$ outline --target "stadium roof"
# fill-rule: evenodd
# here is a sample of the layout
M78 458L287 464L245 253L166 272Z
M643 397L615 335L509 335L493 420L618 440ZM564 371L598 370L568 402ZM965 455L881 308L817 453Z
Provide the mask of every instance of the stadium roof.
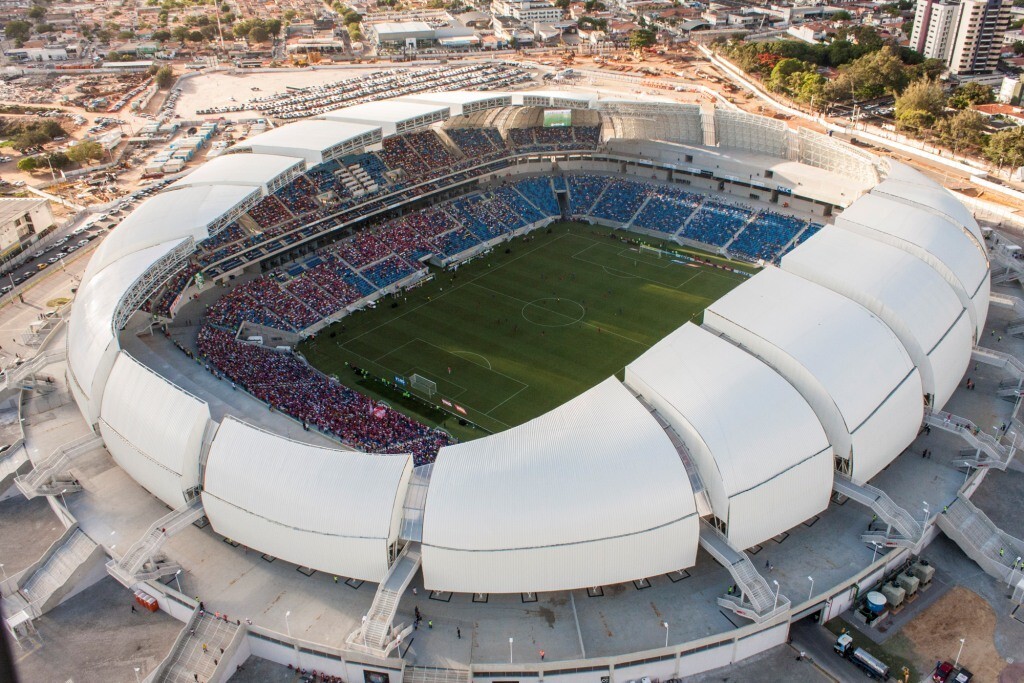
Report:
M240 185L264 187L278 177L303 164L303 160L290 156L282 156L267 154L259 154L241 155L234 154L219 156L198 167L193 171L169 186L171 190L197 185Z
M903 202L910 203L944 216L965 229L973 235L979 246L983 244L983 237L979 226L971 211L953 196L951 192L919 173L921 180L908 178L887 178L871 190L872 194L883 196Z
M667 336L626 367L626 383L643 395L678 432L699 469L717 517L728 522L728 536L745 548L777 535L826 508L832 485L833 456L831 446L814 411L794 387L761 360L690 322ZM766 487L758 497L763 506L771 506L774 513L765 516L762 511L746 517L729 514L729 498L748 493L760 487ZM799 479L779 477L816 458L822 460L799 472Z
M382 579L388 565L388 547L397 537L405 493L413 461L410 455L381 455L324 448L293 441L228 417L221 425L211 447L207 463L203 499L207 515L214 527L233 539L308 566L319 567L348 577L377 581Z
M946 218L930 210L872 192L859 198L836 219L835 225L899 247L923 260L938 271L954 288L963 303L968 306L978 337L981 333L988 310L989 270L987 257L966 231Z
M401 99L405 101L449 107L451 116L459 116L474 111L490 108L511 106L512 100L510 93L484 91L480 92L455 91L453 92L427 93L407 96Z
M662 573L684 566L697 547L696 508L690 482L676 450L659 424L616 378L610 378L571 401L523 425L481 439L441 449L434 467L424 515L423 543L425 568L433 549L461 552L462 571L439 559L434 566L447 575L439 583L444 584L459 575L482 592L518 592L521 585L534 585L534 590L601 585ZM590 567L583 560L589 550L579 547L588 543L608 549L622 541L632 548L649 545L644 538L669 530L679 547L652 549L647 557L608 557ZM497 570L488 562L498 562L506 568Z
M401 98L371 102L347 107L320 115L317 119L380 126L385 136L401 132L406 128L412 128L447 119L449 115L449 106L426 104Z
M851 437L863 428L868 439L854 459L855 474L865 482L900 452L916 434L922 410L922 390L919 375L901 342L883 322L860 305L839 294L789 273L770 266L714 303L705 311L705 325L728 336L768 362L799 389L819 417L838 456L847 457L853 445ZM903 443L908 428L913 434ZM906 419L917 412L917 420Z
M887 326L897 335L921 372L926 392L938 394L940 404L948 400L964 373L968 359L957 353L956 361L945 354L947 348L960 348L971 343L972 331L969 314L951 287L933 268L918 258L896 247L841 229L826 227L804 244L784 257L781 264L783 269L829 288L859 303L886 322Z
M300 121L264 132L236 144L229 151L234 153L248 151L258 153L304 158L309 165L316 165L329 158L328 152L333 148L380 130L381 125L368 125L318 119Z
M86 278L125 255L163 242L191 237L197 242L208 237L208 226L230 211L237 207L259 191L252 187L229 185L205 185L188 187L172 192L160 193L144 202L118 225L117 229L109 233L97 249L89 263Z

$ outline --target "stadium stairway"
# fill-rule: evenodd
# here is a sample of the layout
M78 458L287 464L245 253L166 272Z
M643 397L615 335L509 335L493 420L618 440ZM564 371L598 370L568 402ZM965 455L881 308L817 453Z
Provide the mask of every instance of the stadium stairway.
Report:
M97 549L97 544L79 529L75 528L57 548L33 571L22 581L18 591L26 604L29 616L33 618L40 616L58 603L66 591L60 590L73 582L78 569L87 563Z
M994 437L982 431L971 421L947 412L938 412L930 411L925 414L925 424L960 436L976 453L975 457L964 461L957 461L958 466L966 466L977 467L982 466L997 469L1006 469L1015 453L1015 449L1006 447Z
M699 540L701 546L717 561L728 570L740 592L739 596L732 595L719 597L717 601L719 605L732 611L738 615L758 623L766 621L790 609L790 599L772 590L767 581L760 574L744 552L732 546L728 539L711 524L705 520L701 520Z
M16 477L22 475L29 467L30 462L27 449L22 446L11 449L0 459L0 493L4 492L13 484Z
M25 380L42 371L46 366L66 360L66 349L35 356L30 360L4 373L0 380L0 392L15 388L20 388Z
M883 491L868 484L856 484L846 475L836 472L833 479L833 491L872 509L875 513L887 526L885 533L870 531L862 535L862 540L867 543L877 543L891 547L914 547L922 539L923 526L905 510L899 506Z
M47 457L35 465L32 471L27 474L15 477L15 483L21 493L28 499L44 495L52 495L80 491L81 487L72 475L67 471L73 459L102 447L103 443L101 435L89 433L59 446Z
M972 361L976 363L984 363L1004 370L1017 379L1024 379L1024 362L1012 355L986 347L976 346L972 351Z
M939 528L988 574L1002 581L1010 581L1018 569L1024 568L1019 561L1024 555L1024 542L1000 530L985 514L966 498L958 496L935 518Z
M222 665L221 660L227 658L220 653L223 648L227 652L240 627L233 622L208 613L201 614L197 611L182 630L174 644L171 651L149 680L155 683L195 683L197 673L199 681L226 680L231 672L224 671L226 664Z
M204 513L201 498L197 497L188 504L175 510L154 522L143 536L131 546L119 560L110 560L106 565L108 573L126 587L130 588L140 581L158 578L175 573L180 567L176 564L156 559L160 549L166 540L202 517Z
M1013 310L1018 317L1024 319L1024 299L1015 296L992 292L990 295L990 304L1002 308L1008 308Z
M700 213L703 207L708 200L708 196L704 196L698 205L682 223L678 228L673 235L673 237L681 237L689 223Z
M649 202L656 196L652 193L646 196L641 204L628 221L623 224L623 230L632 230L634 221L640 216Z
M1024 335L1024 318L1020 319L1016 319L1008 324L1006 330L1007 334L1011 336L1019 336Z
M996 396L1012 402L1015 402L1019 396L1024 390L1021 380L1008 379L1000 382L997 388Z
M745 232L747 228L761 216L761 212L754 212L751 216L729 240L721 249L728 254L729 247L738 239L741 234Z
M993 264L1003 268L1005 272L998 275L993 275L992 283L994 284L1016 280L1020 281L1024 280L1024 261L1019 260L1006 253L1000 248L989 250L989 256L990 260Z
M348 644L361 651L385 657L399 644L404 636L402 627L393 628L392 624L402 596L420 567L421 559L421 547L418 542L407 543L379 585L372 604L360 628L351 634L347 640ZM410 625L404 631L412 631Z

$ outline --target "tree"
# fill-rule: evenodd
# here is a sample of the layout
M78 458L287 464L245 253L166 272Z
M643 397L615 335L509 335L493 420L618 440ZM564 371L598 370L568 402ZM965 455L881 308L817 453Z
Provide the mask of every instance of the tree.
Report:
M290 21L294 20L297 15L296 11L293 9L286 9L283 14L283 19L290 22Z
M97 160L102 158L104 154L103 146L98 143L91 141L83 141L69 148L67 152L68 159L76 163L84 163L90 160Z
M38 20L44 18L47 12L46 8L40 5L33 5L28 12L28 17L32 19Z
M836 12L831 15L831 19L835 21L849 21L853 19L852 15L847 10L841 10Z
M167 89L173 84L174 80L173 71L170 66L164 66L157 70L154 76L156 85L161 89Z
M266 27L271 36L275 38L279 36L282 29L282 21L276 18L268 21Z
M973 105L990 103L994 101L994 94L992 89L979 83L971 81L963 84L955 90L949 99L949 105L958 109L966 109L972 107Z
M7 23L4 28L5 37L11 40L18 41L25 41L31 36L31 24L25 21L16 20Z
M1024 54L1024 41L1018 40L1012 44L1012 48L1015 55L1020 55Z
M267 41L269 37L269 33L265 27L261 25L257 25L252 28L248 34L248 39L253 42L258 43L262 43Z
M38 168L38 160L34 157L24 157L18 161L17 166L20 171L31 172Z
M1024 165L1024 128L1014 126L1014 128L998 132L990 136L983 151L986 158L1001 167L1008 165L1014 168Z
M188 36L188 40L191 42L199 43L204 41L204 36L200 31L196 30L189 33Z
M629 33L629 47L634 50L640 49L653 45L655 41L656 35L653 30L645 29L635 29Z
M358 24L349 24L347 27L351 41L354 42L363 41L363 35Z
M171 32L164 30L160 30L152 33L152 39L161 42L167 41L171 39Z
M47 160L47 164L48 166L58 170L66 167L72 162L66 153L60 152L55 152L48 155Z
M950 148L955 152L966 153L976 152L984 146L986 137L985 133L986 123L985 117L975 111L969 110L959 112L954 116L942 118L936 122L934 132L941 143Z
M787 85L789 77L794 74L805 70L806 64L798 59L790 58L786 58L779 61L772 70L767 83L769 89L778 92L788 91Z
M172 29L171 34L174 39L180 43L183 43L187 40L189 32L187 28L183 26L177 26Z
M930 128L937 117L941 115L946 105L946 99L941 86L935 81L921 79L910 84L895 101L895 116L901 125L916 129Z

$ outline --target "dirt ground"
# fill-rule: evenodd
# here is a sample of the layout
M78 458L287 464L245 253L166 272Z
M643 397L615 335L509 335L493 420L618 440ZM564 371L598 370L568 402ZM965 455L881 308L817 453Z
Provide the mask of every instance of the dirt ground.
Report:
M960 662L975 674L975 683L995 683L1000 680L1000 673L1006 665L996 650L993 639L996 621L996 617L992 608L982 597L964 587L955 587L905 627L902 634L911 641L921 658L922 669L930 670L938 660L954 660L960 645L960 638L966 638Z

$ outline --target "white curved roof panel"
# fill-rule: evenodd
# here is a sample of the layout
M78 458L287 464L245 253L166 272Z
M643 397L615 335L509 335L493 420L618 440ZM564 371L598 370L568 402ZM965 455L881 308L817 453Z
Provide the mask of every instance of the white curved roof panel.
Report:
M199 462L203 438L210 420L210 413L208 405L165 380L121 351L108 377L108 384L118 389L104 392L100 418L100 430L107 448L117 463L136 480L171 507L176 509L186 503L184 492L199 485Z
M406 122L418 119L446 119L449 115L449 107L444 104L431 104L403 98L370 102L346 107L319 115L317 119L382 127L386 134L394 132L397 127Z
M264 188L275 179L282 175L304 166L304 161L291 156L283 156L268 154L254 154L244 155L233 154L219 156L203 164L187 175L171 184L168 189L172 190L199 185L238 185Z
M180 244L181 240L173 240L131 252L96 273L87 273L77 293L68 329L68 364L73 378L82 394L91 402L90 412L92 422L98 415L100 406L97 400L118 350L112 326L118 303L136 280L158 261Z
M986 254L965 229L941 215L912 204L899 201L880 194L869 193L858 199L836 219L835 226L896 246L923 260L938 271L953 287L961 301L968 308L977 336L981 334L988 308L989 266Z
M882 320L852 300L802 278L775 268L767 268L720 299L705 311L705 326L727 337L762 358L801 392L818 416L839 458L853 457L853 474L858 481L867 481L914 439L923 415L921 378L903 345ZM882 421L891 428L881 435L871 425ZM857 433L870 434L872 438L855 443Z
M255 153L288 156L304 159L310 166L317 165L330 158L329 150L366 135L380 132L381 126L317 119L307 119L264 132L237 143L228 152L233 153L249 151Z
M569 402L523 425L477 440L441 449L434 467L424 515L423 550L425 576L434 581L454 568L440 558L453 555L472 569L461 570L474 591L490 585L488 592L532 591L613 583L678 569L691 562L697 545L696 507L688 478L677 451L656 421L619 381L611 378ZM653 552L649 559L635 557L628 561L605 551L612 539L661 535L666 532L676 541L670 550ZM568 568L578 566L581 557L589 557L590 569L573 575ZM485 573L503 558L509 568L491 576ZM567 564L541 564L562 557Z
M882 196L906 203L910 203L945 217L969 231L979 245L983 244L984 240L979 226L971 211L948 190L935 183L924 183L917 179L889 177L871 190L871 194Z
M403 101L448 107L451 116L459 116L464 114L487 109L510 106L512 101L510 93L487 91L450 91L446 92L425 93L406 96L402 98Z
M826 227L787 255L781 261L782 269L826 287L857 302L882 319L901 341L921 373L925 392L934 395L934 405L943 405L958 385L969 362L973 331L968 313L954 291L938 272L918 258L894 246L845 230ZM945 351L950 345L958 351L955 361Z
M242 543L302 565L362 580L381 581L388 566L388 546L397 539L406 487L412 472L411 455L378 455L330 449L292 441L229 417L223 421L214 439L206 465L203 498L206 515L216 531Z
M833 453L827 437L813 410L795 388L769 366L743 350L690 322L671 333L626 367L626 384L642 395L679 434L699 470L717 518L727 522L727 535L743 549L783 532L827 508L832 487ZM759 510L752 506L750 515L737 514L731 503L746 495L768 502ZM797 480L788 480L785 473L803 468Z
M171 240L191 238L197 242L207 238L209 234L208 227L223 216L259 194L259 189L243 186L215 185L211 186L195 186L158 194L145 201L106 236L91 258L86 274L87 277L130 253Z

